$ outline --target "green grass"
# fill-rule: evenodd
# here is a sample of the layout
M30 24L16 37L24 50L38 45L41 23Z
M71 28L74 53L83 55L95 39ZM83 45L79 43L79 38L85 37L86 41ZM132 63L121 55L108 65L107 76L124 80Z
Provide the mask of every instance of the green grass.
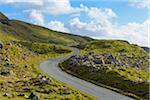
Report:
M0 92L0 99L3 100L9 100L7 99L16 100L21 100L26 99L25 97L21 97L17 96L19 92L17 91L19 90L23 91L24 86L20 84L23 84L28 83L31 90L35 92L39 95L41 100L46 99L55 99L60 100L64 99L73 100L82 100L84 99L93 100L94 98L90 96L63 83L51 77L50 78L52 82L48 85L44 85L41 90L38 86L35 86L29 83L31 78L33 78L37 76L37 74L41 73L46 76L49 77L48 75L42 72L39 68L39 64L43 61L48 59L52 59L64 56L69 54L73 52L73 50L64 48L64 45L76 45L80 43L78 42L86 42L93 39L85 37L70 34L53 31L49 29L39 26L24 22L16 20L9 20L6 16L1 13L0 14L0 19L3 19L7 21L5 22L0 22L0 42L4 45L3 49L0 49L0 58L1 56L0 65L0 70L11 70L13 73L9 75L1 75L0 80L1 87ZM64 91L58 89L60 88L64 88L68 90L73 92L71 94L65 95L59 93ZM48 94L44 93L42 93L42 91L47 89L51 89L49 90L55 91L53 92ZM12 95L13 96L9 98L3 96L4 93L8 93ZM6 67L6 59L7 61L8 62L14 66L12 67ZM28 96L29 96L30 92L23 92Z
M110 52L114 54L116 54L120 53L129 55L138 56L144 56L148 54L139 46L134 44L130 44L126 41L120 40L95 40L97 41L93 41L87 44L86 47L80 52L84 54L84 53L88 53L88 51L93 51L97 53L95 54L102 54Z
M34 42L26 41L19 40L14 37L11 36L6 34L0 33L1 38L0 40L3 44L4 46L2 50L0 50L0 55L2 59L3 59L7 58L9 61L9 63L13 64L13 67L6 67L5 64L5 60L1 60L0 63L0 70L10 70L14 72L10 75L6 75L6 76L1 75L0 81L1 85L0 94L0 99L3 100L9 100L7 99L16 100L21 100L26 99L25 97L21 97L17 96L20 92L16 92L19 90L25 88L21 84L29 82L30 78L34 78L39 73L41 73L46 76L49 77L49 76L42 72L39 68L39 66L40 62L41 62L48 59L52 59L64 56L69 54L73 52L72 51L71 49L66 49L64 46L60 45L45 43ZM49 85L42 86L44 90L49 89L55 91L57 91L48 94L44 93L42 93L42 88L41 90L38 86L30 85L30 87L34 92L39 95L40 99L42 100L47 98L48 99L53 99L57 98L59 100L64 99L77 100L77 99L81 100L86 99L93 100L93 97L88 96L88 95L77 90L61 82L54 79L55 78L50 77L50 78L52 81L53 82ZM68 90L73 91L71 94L65 95L60 94L61 90L57 90L60 88L65 88ZM4 93L8 93L12 95L13 96L9 98L3 96ZM24 92L27 98L28 95L29 97L30 92ZM9 41L15 40L15 42L14 44ZM25 69L25 64L28 67L26 68Z
M89 67L85 66L75 67L77 68L72 67L68 64L69 60L69 59L60 64L60 66L61 68L68 73L69 73L85 80L101 86L118 92L128 96L130 96L137 99L144 98L144 99L148 99L149 89L149 84L148 82L150 73L149 72L148 67L147 69L144 65L140 68L127 67L110 65L104 70L99 72L91 72L91 70L93 67L94 66ZM139 60L137 59L144 61L145 63L149 63L147 59L141 59L140 57L148 56L149 54L146 52L140 47L138 45L130 44L128 42L120 40L97 40L89 43L81 49L81 51L80 55L87 54L92 51L93 53L94 51L96 55L99 55L107 53L111 53L114 55L123 54L128 56L137 57L136 60ZM134 61L136 59L131 58L130 61Z

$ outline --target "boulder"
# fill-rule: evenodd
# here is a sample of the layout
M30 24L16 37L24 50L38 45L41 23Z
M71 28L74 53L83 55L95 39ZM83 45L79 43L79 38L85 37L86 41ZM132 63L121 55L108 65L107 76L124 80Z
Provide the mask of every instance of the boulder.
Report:
M44 76L40 74L39 74L35 77L37 78L32 78L30 79L31 83L32 83L37 86L45 85L50 83L52 81L50 79L45 76Z
M103 64L103 63L102 59L95 59L92 61L96 64Z
M12 73L12 71L8 70L2 70L0 73L2 75L7 75Z
M91 66L91 63L88 61L83 62L81 65L86 66Z
M88 61L89 60L93 61L94 59L95 58L91 55L89 55L88 57Z
M31 92L30 96L28 98L32 100L39 100L38 94L37 96L35 93Z
M5 61L8 62L11 60L9 58L5 58Z
M3 49L3 45L4 44L0 43L0 49Z
M8 93L4 93L6 94L3 94L3 96L11 98L12 96L12 95Z
M75 58L72 58L70 62L70 65L75 66L79 66L79 59Z

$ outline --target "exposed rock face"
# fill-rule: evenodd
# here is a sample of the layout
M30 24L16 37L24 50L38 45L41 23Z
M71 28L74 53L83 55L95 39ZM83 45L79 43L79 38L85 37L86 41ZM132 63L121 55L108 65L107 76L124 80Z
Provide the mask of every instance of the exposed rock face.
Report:
M144 67L148 67L148 63L147 63L143 60L147 60L147 57L138 57L134 56L120 55L116 56L118 55L114 55L110 53L99 55L95 55L94 53L90 53L88 54L76 56L74 56L69 59L69 64L73 67L86 66L90 67L88 66L96 67L94 66L103 67L99 69L96 70L100 70L104 69L104 66L110 66L108 65L119 66L129 67L142 68L144 65Z

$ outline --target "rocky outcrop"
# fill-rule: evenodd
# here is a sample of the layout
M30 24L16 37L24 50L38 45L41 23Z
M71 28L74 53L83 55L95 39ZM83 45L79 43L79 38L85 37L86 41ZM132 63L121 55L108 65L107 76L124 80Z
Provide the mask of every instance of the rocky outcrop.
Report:
M97 55L93 53L90 53L88 54L76 56L71 57L69 60L69 64L73 67L86 66L91 67L89 66L93 67L98 66L98 67L111 66L109 65L117 66L132 67L138 68L147 67L148 69L147 57L142 57L132 56L120 54L116 55L114 55L110 53L103 54L99 55ZM99 69L103 69L105 68L101 68Z

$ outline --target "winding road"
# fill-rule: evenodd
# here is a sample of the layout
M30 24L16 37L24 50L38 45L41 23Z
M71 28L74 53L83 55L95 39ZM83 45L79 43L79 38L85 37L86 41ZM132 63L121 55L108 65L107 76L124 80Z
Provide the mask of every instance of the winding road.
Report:
M133 100L132 98L125 96L121 94L115 92L111 90L98 86L91 83L78 78L70 75L64 72L58 67L58 63L71 57L71 56L79 54L80 50L76 48L72 48L75 52L67 56L51 60L45 61L40 64L40 68L46 73L52 77L58 80L59 80L64 83L78 89L79 90L80 90L88 94L98 98L100 100Z

